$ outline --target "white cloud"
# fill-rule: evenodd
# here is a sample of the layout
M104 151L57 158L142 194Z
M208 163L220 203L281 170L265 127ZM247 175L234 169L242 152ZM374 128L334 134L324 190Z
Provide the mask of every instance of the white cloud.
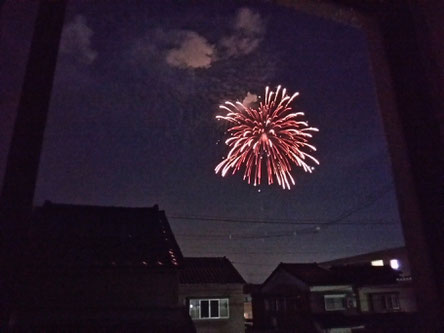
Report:
M246 37L241 36L237 35L232 36L223 38L220 43L229 57L233 56L237 56L246 55L250 53L256 49L260 42L260 40L256 38Z
M148 31L144 37L137 40L133 46L130 53L132 61L138 64L151 64L151 60L164 61L171 67L196 69L201 68L205 69L211 67L213 63L230 57L236 57L249 54L255 50L260 44L264 30L264 24L260 15L247 8L242 8L237 11L232 24L232 33L221 37L217 45L211 43L204 37L195 31L187 30L164 30L159 28Z
M208 42L204 37L193 31L180 31L178 34L181 40L179 46L168 51L165 59L168 64L175 67L184 68L209 68L215 59L216 52L215 47Z
M205 38L194 31L184 30L164 30L159 28L148 31L144 37L137 40L134 44L130 53L131 57L131 61L138 63L145 63L150 64L152 60L163 61L171 67L186 68L209 68L216 59L216 50L215 46L208 42Z
M232 34L221 39L219 43L221 48L223 49L226 56L231 57L246 55L254 51L259 45L262 39L264 28L264 24L259 14L247 8L242 8L238 10L235 19L234 25L234 30Z
M68 23L65 27L63 31L61 40L60 49L62 53L69 54L76 57L79 61L87 64L91 64L95 60L97 56L97 52L92 48L91 43L91 38L93 34L92 29L88 26L86 22L86 18L82 15L77 15L72 22Z
M235 24L236 30L240 31L244 31L250 34L261 34L263 31L263 23L260 15L247 8L242 8L238 10L236 17Z
M254 94L252 94L249 92L247 92L247 96L243 99L242 104L246 106L248 106L253 103L258 101L258 95Z

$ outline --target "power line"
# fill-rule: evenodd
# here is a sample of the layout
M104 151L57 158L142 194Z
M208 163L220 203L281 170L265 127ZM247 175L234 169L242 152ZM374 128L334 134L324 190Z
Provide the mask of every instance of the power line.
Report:
M316 226L314 227L302 228L291 233L267 235L255 236L233 236L232 234L228 234L228 239L246 240L251 239L284 238L298 235L318 233L321 229L325 229L334 226L345 226L350 225L357 226L372 225L370 226L383 225L396 225L392 222L383 222L380 220L370 222L370 220L352 221L343 221L347 218L357 212L369 207L382 198L394 188L391 183L387 184L377 191L367 196L364 202L357 206L343 213L336 218L335 219L320 223L319 220L307 220L295 219L291 220L279 219L260 220L258 219L243 219L197 216L173 215L169 218L193 221L209 221L231 223L267 224L304 225ZM222 239L227 236L209 235L205 238ZM190 238L193 236L182 236Z
M224 223L254 224L293 225L316 225L325 224L331 222L331 220L325 219L270 219L264 220L256 219L236 218L232 218L209 216L197 216L175 215L169 215L168 218L172 220L197 221L208 221ZM347 221L337 224L344 225L394 225L397 224L393 221L385 221L382 219L362 219L360 220Z
M315 231L320 231L321 225L317 224L318 228L312 228L304 230L301 229L297 230L279 230L279 232L286 232L284 233L265 233L257 229L256 234L243 234L239 232L234 233L234 232L227 231L226 233L207 233L203 234L189 233L175 233L176 237L184 239L211 240L209 239L232 240L261 239L274 238L280 238L297 236L305 234L311 234ZM328 225L328 227L340 227L344 226L340 223L333 225ZM366 224L361 227L374 227L370 224ZM386 225L378 224L374 226L382 227ZM360 226L354 224L351 226ZM394 223L389 225L395 225Z
M303 228L293 231L288 231L284 233L280 233L260 235L246 235L248 236L236 235L231 233L220 235L222 234L214 234L204 235L200 234L196 235L182 235L178 234L179 237L192 239L219 240L223 240L227 238L229 240L261 240L279 238L284 238L308 234L314 234L319 232L323 229L326 229L333 226L342 226L345 222L341 222L355 213L369 207L382 198L392 189L391 184L387 184L377 191L367 196L365 201L353 208L343 213L336 218L327 222L321 223L305 222L295 223L298 224L304 224L315 225L315 227ZM265 221L244 220L248 223L262 223ZM357 222L351 225L359 225ZM372 225L378 225L373 222ZM234 221L231 219L225 219L227 220ZM287 221L285 224L289 224ZM395 225L392 222L391 225Z
M254 255L275 256L288 256L299 255L320 254L326 254L326 251L305 251L283 252L250 252L244 251L246 252L230 252L224 251L223 255ZM349 253L349 251L328 251L328 254L345 254ZM216 254L214 255L220 254L220 251L211 251L213 252L206 251L205 253L206 255L211 254ZM188 251L191 252L193 251Z

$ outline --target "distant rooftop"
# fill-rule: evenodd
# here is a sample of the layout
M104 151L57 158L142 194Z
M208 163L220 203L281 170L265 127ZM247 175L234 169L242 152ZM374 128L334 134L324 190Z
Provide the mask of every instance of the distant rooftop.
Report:
M63 204L47 202L42 206L35 208L33 214L30 235L30 249L29 258L33 264L48 266L134 266L144 267L178 266L182 264L183 256L171 230L164 211L160 211L157 206L145 208L109 207Z
M208 283L221 284L245 284L245 281L230 261L224 257L185 257L183 267L179 272L179 279L181 284L204 284Z
M337 266L331 267L331 269L326 269L321 267L315 263L282 263L274 270L283 269L288 273L301 280L310 286L321 285L355 284L375 284L394 283L399 274L400 273L386 266L382 267L376 267L369 265Z
M303 281L309 285L319 285L340 284L345 282L341 279L335 274L327 270L320 267L315 263L280 263L276 270L280 268L284 269L287 272Z
M391 248L380 250L364 253L347 257L339 258L320 263L321 266L326 266L339 264L368 261L374 258L379 258L383 257L392 256L396 257L400 255L407 255L406 248L404 247L394 247L396 248Z
M363 264L359 265L349 265L331 266L330 271L342 278L356 284L378 284L395 283L400 275L400 272L393 269L389 266L373 266L369 264Z

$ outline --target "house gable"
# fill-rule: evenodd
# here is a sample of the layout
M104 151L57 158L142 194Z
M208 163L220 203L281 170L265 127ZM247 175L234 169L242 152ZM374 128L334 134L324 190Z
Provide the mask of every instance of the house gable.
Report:
M298 293L301 291L308 291L308 286L305 282L300 279L289 273L285 270L278 266L278 267L264 283L260 289L261 294L281 294L286 295L292 292Z
M243 289L245 281L230 261L225 257L189 257L184 259L184 265L179 271L179 302L187 307L189 314L194 322L197 332L239 332L244 331L244 298Z

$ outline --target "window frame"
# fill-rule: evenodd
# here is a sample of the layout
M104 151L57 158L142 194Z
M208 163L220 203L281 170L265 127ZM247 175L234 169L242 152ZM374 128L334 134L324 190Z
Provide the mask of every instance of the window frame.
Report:
M332 311L343 311L347 310L347 295L345 294L325 294L324 297L324 307L325 311L331 312ZM343 300L341 308L329 308L327 305L327 299L338 299L340 298ZM335 302L335 306L337 304L339 304Z
M207 320L230 319L230 303L228 297L224 297L214 298L216 297L208 298L193 298L188 298L188 312L192 320ZM191 307L191 301L198 301L199 306L198 313L198 317L193 317ZM211 311L211 306L212 302L217 302L218 316L212 316ZM207 302L208 317L202 317L202 302ZM222 317L221 312L221 305L223 301L226 301L227 307L227 315Z
M374 303L376 299L376 297L379 297L381 302L382 309L386 312L396 312L401 311L400 295L399 292L384 292L380 293L370 293L371 297L372 305L374 308Z

